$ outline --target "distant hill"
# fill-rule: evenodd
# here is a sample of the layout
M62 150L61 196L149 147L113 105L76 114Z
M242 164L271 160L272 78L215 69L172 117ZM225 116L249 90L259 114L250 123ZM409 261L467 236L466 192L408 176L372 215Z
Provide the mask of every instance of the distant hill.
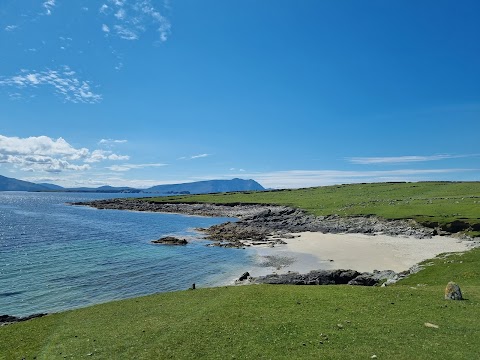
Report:
M260 184L253 180L247 180L236 178L231 180L212 180L178 184L164 185L159 185L143 190L143 192L151 192L168 194L183 193L197 194L208 193L230 192L235 191L257 191L266 190Z
M243 191L260 191L265 190L260 184L253 180L246 180L237 178L230 180L212 180L195 182L178 184L158 185L147 189L138 189L127 187L121 187L103 186L96 188L81 187L77 188L64 188L55 184L43 183L39 184L6 177L0 175L0 191L18 191L41 192L84 192L107 193L149 193L172 194L195 194L224 192Z
M49 191L48 187L42 185L29 182L3 176L0 175L0 191Z
M39 183L38 185L45 187L50 190L59 191L63 191L64 189L64 188L58 185L47 183Z
M94 188L85 187L73 188L65 188L60 191L71 192L85 192L106 193L139 193L143 191L141 190L128 187L120 187L104 186L100 186L102 187Z

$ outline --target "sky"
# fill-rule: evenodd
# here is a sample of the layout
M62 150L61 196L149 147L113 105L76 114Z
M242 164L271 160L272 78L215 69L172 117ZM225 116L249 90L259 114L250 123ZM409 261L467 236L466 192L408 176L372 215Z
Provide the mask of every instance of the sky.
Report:
M143 188L161 184L235 178L254 179L267 188L293 188L362 182L442 180L457 181L480 181L480 4L477 0L451 1L418 1L218 0L33 0L29 1L1 0L0 5L0 175L36 182L47 182L65 186L129 186Z

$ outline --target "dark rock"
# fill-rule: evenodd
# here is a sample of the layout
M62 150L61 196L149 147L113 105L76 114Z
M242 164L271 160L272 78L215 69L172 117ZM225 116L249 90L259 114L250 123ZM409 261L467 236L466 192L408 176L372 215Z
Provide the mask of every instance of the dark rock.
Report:
M339 270L322 270L312 271L307 274L292 273L282 274L272 274L255 278L253 282L261 284L279 284L302 285L323 285L346 284L361 274L359 272L352 270L345 270L341 269Z
M379 280L371 276L371 274L365 273L367 274L362 274L356 277L348 282L348 285L369 286L373 286L377 284L378 284Z
M247 280L250 275L249 272L246 272L242 274L238 280L241 281Z
M151 243L158 244L177 245L184 245L188 244L188 241L185 239L180 239L175 237L169 236L165 237L163 237L157 240L150 241L153 242Z
M39 314L34 314L24 317L19 317L8 315L0 315L0 325L4 325L12 323L20 322L30 320L35 318L42 317L48 315L45 313L37 313Z
M442 226L441 227L442 230L452 233L455 233L466 230L470 227L470 224L460 220L455 220L455 221L448 223Z

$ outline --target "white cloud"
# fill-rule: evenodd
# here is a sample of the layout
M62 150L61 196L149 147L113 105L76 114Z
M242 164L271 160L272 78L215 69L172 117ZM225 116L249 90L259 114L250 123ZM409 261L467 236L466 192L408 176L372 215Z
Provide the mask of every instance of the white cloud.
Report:
M355 157L347 158L345 159L354 164L391 164L402 163L421 162L436 161L448 159L461 158L465 157L478 156L476 155L461 155L439 154L441 155L421 156L409 156L387 157Z
M153 0L138 0L130 1L108 0L108 6L105 2L99 9L99 13L104 16L108 22L112 22L113 26L108 27L114 29L117 36L126 40L135 40L139 39L141 34L146 32L148 29L153 27L159 34L159 39L162 43L167 40L171 30L171 25L169 21L153 4ZM165 2L163 8L168 9L169 5Z
M110 32L110 28L105 24L102 24L102 31L106 33L109 33Z
M126 161L130 159L130 157L126 155L121 155L115 154L111 151L99 150L94 150L89 156L88 158L84 160L85 162L90 163L99 162L104 160L121 161Z
M91 151L86 148L75 148L62 138L54 139L44 136L23 138L15 137L9 137L0 135L0 163L8 164L25 171L34 171L59 172L66 170L82 171L92 168L89 164L106 160L115 161L122 161L129 160L129 156L116 154L111 151L99 150L95 150Z
M88 149L84 148L77 149L73 147L61 137L55 140L45 136L23 138L13 137L7 137L0 134L0 154L5 155L28 155L51 156L60 156L74 160L84 158L88 156Z
M122 8L120 8L114 15L117 19L122 20L124 20L126 16L126 11Z
M205 154L201 154L190 156L184 156L177 159L179 160L191 160L200 158L204 158L209 156L212 154L203 153Z
M16 25L7 25L4 29L9 32L16 30L19 27Z
M210 156L210 154L203 153L205 154L202 154L191 156L191 160L192 159L202 158Z
M128 171L134 169L141 169L151 167L161 167L166 166L169 164L156 163L153 163L149 164L131 164L113 165L106 168L112 171L121 172L123 172Z
M90 169L90 165L86 164L79 165L73 164L65 159L56 158L49 156L33 155L29 156L15 155L0 155L0 163L5 163L13 165L15 167L19 168L23 171L27 171L31 172L36 171L41 171L53 173L58 173L64 170L68 170L81 171Z
M44 1L42 5L44 7L45 11L45 15L51 15L52 11L56 4L56 0L46 0L48 1Z
M9 86L18 89L36 88L39 86L44 86L53 88L54 92L68 102L79 103L96 103L102 100L102 96L93 92L89 82L80 80L76 77L76 73L67 66L64 66L58 70L33 71L21 70L20 74L10 77L0 77L0 86Z
M120 140L114 139L102 139L97 143L100 145L107 145L118 144L127 143L128 141L124 139Z
M125 27L121 25L115 25L114 28L116 31L117 35L121 38L125 40L137 40L139 37L137 33L132 29Z

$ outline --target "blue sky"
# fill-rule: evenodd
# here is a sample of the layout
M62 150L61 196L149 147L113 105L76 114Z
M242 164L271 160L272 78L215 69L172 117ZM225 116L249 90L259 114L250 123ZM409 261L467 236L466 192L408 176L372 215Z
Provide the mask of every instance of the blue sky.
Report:
M277 188L377 181L480 180L480 65L480 3L476 1L391 1L181 0L78 0L30 0L28 9L17 0L2 0L0 4L0 175L38 182L50 182L65 186L98 186L105 185L146 187L158 184L239 177L255 179L266 187Z

